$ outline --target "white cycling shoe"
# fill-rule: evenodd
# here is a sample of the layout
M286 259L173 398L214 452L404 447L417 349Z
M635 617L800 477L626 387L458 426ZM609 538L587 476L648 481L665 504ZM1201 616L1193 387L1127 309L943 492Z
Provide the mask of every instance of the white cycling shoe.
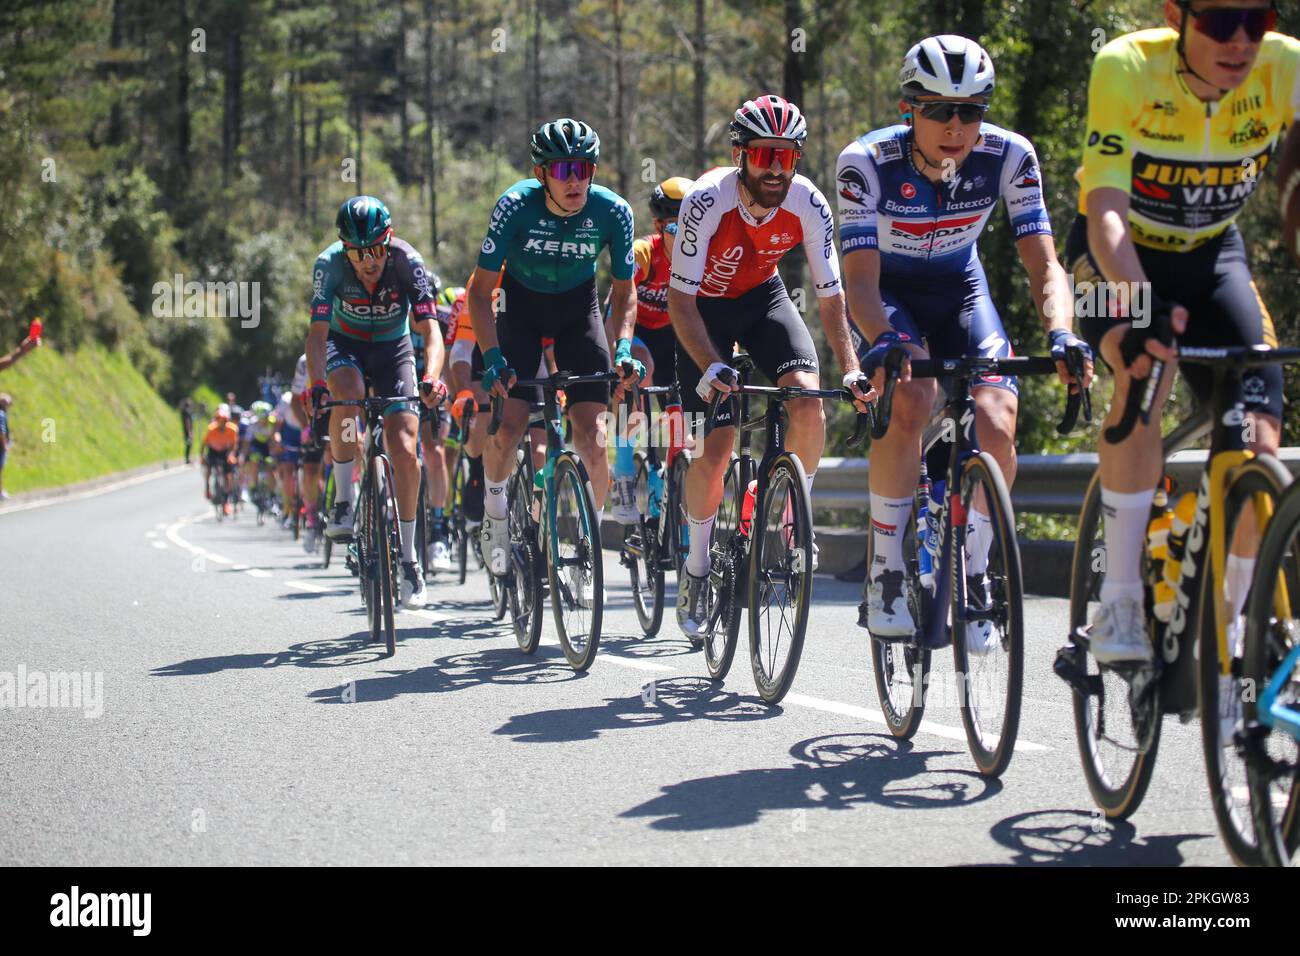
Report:
M1092 655L1100 663L1106 664L1123 663L1143 663L1152 661L1152 653L1141 603L1131 598L1121 598L1111 603L1102 604L1094 617L1089 630L1089 642Z
M510 565L510 547L508 518L495 519L485 515L480 532L484 558L489 571L500 578L508 573Z
M884 569L872 576L867 593L868 615L868 630L876 637L887 637L904 638L913 636L917 629L904 593L905 576L902 570Z

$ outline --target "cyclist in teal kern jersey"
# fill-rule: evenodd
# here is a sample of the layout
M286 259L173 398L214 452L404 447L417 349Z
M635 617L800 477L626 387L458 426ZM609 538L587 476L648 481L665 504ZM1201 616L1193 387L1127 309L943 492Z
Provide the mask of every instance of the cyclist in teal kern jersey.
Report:
M342 204L336 220L340 239L318 256L313 272L312 321L306 347L313 411L330 396L343 400L360 400L365 394L367 380L377 396L403 396L409 400L385 408L384 439L394 470L402 555L401 604L409 609L424 607L426 594L415 535L420 476L417 454L418 423L414 352L409 331L412 324L424 337L425 380L437 381L444 361L443 330L433 335L438 281L412 246L393 236L389 211L377 198L359 195ZM325 534L334 540L350 538L353 525L353 470L359 429L344 429L345 421L357 417L354 409L332 408L329 424L337 500ZM434 388L421 401L433 408L445 395L445 389ZM408 324L408 312L414 312L414 323Z
M613 364L631 363L627 381L640 380L645 368L631 357L631 339L636 313L633 211L625 199L592 181L599 156L599 137L587 124L567 118L543 124L532 136L533 178L511 186L496 203L468 293L469 313L484 361L483 389L508 399L501 427L485 448L485 518L482 531L485 558L495 574L505 574L509 549L505 487L515 464L515 450L528 421L528 400L537 400L536 389L514 388L516 368L531 374L542 358L542 337L553 338L557 367L576 374L592 374L612 368L595 285L596 260L602 249L609 246L612 283L611 306L617 340ZM575 447L589 474L597 512L602 510L609 483L603 415L609 399L608 385L596 384L568 388L568 411Z

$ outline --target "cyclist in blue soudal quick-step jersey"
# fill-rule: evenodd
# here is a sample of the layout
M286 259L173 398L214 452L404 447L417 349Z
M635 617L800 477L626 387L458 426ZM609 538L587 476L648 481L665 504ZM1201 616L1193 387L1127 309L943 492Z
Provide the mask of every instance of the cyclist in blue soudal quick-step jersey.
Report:
M515 450L528 422L528 402L540 400L536 389L514 388L517 368L529 375L541 362L543 337L554 338L555 361L560 369L579 375L594 374L629 361L634 371L625 379L638 382L645 372L642 363L631 358L631 340L636 314L633 210L623 198L592 181L599 157L599 137L587 123L565 118L543 124L531 137L532 177L508 188L495 205L468 292L468 309L485 367L483 390L508 398L500 430L488 442L483 454L486 493L482 533L484 556L492 573L505 574L509 552L506 485L515 465ZM588 471L597 512L602 511L609 481L603 415L610 397L608 384L586 384L569 388L567 408L576 451ZM596 259L607 245L610 251L612 321L618 337L612 362L595 284ZM594 595L582 593L578 598L589 606Z
M1085 379L1091 376L1091 352L1072 332L1073 304L1063 270L1057 260L1036 157L1027 138L981 121L994 86L994 67L987 53L971 39L948 35L926 38L908 51L900 75L902 124L866 134L841 151L837 171L841 242L849 311L860 333L856 339L862 368L882 387L881 362L890 347L901 342L917 357L1011 356L1011 344L990 295L975 243L1000 199L1007 207L1014 239L1063 382L1072 382L1063 364L1068 349L1078 349L1087 359ZM906 381L897 388L889 434L871 444L869 476L874 559L868 571L868 628L876 636L911 636L916 629L904 596L903 530L909 517L920 468L920 439L935 400L935 380ZM977 443L998 461L1009 486L1015 477L1016 380L992 375L974 384ZM968 586L977 601L985 592L985 573L993 532L990 516L972 507L967 531ZM993 629L984 621L968 623L966 638L970 653L985 654Z
M424 607L426 592L415 537L420 475L417 454L418 421L414 353L409 331L412 324L424 337L425 379L437 383L444 362L443 329L433 335L439 281L412 246L393 235L389 209L375 197L357 196L343 203L336 218L339 240L320 253L313 270L312 322L306 348L313 413L325 399L362 400L367 380L377 396L402 396L409 400L393 404L384 411L384 444L394 468L402 555L401 604L408 608ZM329 426L337 499L325 533L333 540L350 539L353 526L353 471L359 429L343 428L346 420L357 417L355 409L340 407L330 409ZM435 386L422 401L433 408L446 394Z

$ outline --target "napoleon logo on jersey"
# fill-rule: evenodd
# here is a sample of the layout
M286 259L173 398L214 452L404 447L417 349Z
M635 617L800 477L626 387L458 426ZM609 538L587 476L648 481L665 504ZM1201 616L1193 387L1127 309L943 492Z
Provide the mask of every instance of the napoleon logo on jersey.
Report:
M862 173L852 166L847 166L839 173L838 180L840 187L840 197L860 205L865 203L866 197L870 195L870 189Z

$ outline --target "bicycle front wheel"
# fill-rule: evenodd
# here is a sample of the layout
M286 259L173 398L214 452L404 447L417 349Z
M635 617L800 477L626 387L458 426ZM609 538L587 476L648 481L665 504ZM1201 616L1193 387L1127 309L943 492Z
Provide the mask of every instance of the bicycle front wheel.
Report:
M710 579L708 583L708 626L702 640L707 670L711 678L718 681L724 680L732 663L738 641L740 614L740 579L743 550L740 523L744 492L746 485L741 459L731 459L724 481L724 491L710 536ZM685 586L679 570L679 588ZM684 483L677 492L684 497ZM682 462L685 455L679 455L677 461Z
M600 531L589 480L581 462L574 454L565 452L555 460L553 500L547 503L552 512L548 517L549 530L547 546L550 552L547 565L553 614L559 639L566 658L575 671L585 671L593 661L599 644L603 612L603 574Z
M812 520L804 469L796 454L788 452L778 456L769 468L751 532L750 566L748 596L750 653L755 683L761 698L768 704L776 704L788 693L799 664L807 625L812 584Z
M1300 485L1292 485L1268 526L1260 546L1247 609L1247 623L1242 670L1243 681L1257 692L1244 700L1243 714L1246 731L1248 794L1261 863L1268 866L1289 866L1300 846L1300 742L1283 728L1270 730L1259 722L1259 697L1276 677L1278 670L1300 639ZM1300 676L1292 672L1280 688L1276 699L1293 710L1300 699Z
M1241 677L1243 666L1244 621L1234 622L1217 620L1215 593L1223 594L1224 582L1208 587L1215 578L1212 565L1204 570L1197 619L1198 706L1201 717L1201 736L1210 796L1220 834L1235 863L1247 866L1260 866L1262 860L1251 808L1246 760L1237 752L1234 734L1240 727L1236 718L1246 696L1257 696L1262 687L1254 684L1254 694L1246 694ZM1242 527L1263 529L1276 508L1285 488L1292 482L1290 474L1273 455L1262 454L1235 468L1223 496L1224 546L1229 547ZM1220 624L1227 632L1227 647L1231 660L1228 676L1221 675ZM1276 571L1285 569L1278 565L1270 566Z
M513 472L508 489L511 560L507 576L497 579L489 567L488 573L494 580L500 600L509 609L512 626L521 651L526 654L533 654L539 645L542 623L542 557L537 545L536 528L530 510L534 497L533 482L529 458L525 457Z
M1094 800L1109 819L1126 819L1138 809L1149 785L1158 751L1162 724L1158 684L1150 689L1131 707L1129 682L1113 669L1099 667L1092 655L1077 645L1065 651L1082 674L1090 691L1085 695L1073 688L1072 698L1076 736L1085 778ZM1092 478L1080 518L1073 557L1070 598L1071 634L1086 633L1089 620L1097 610L1106 561L1102 524L1100 472ZM1143 559L1143 581L1151 579Z
M886 640L870 636L870 653L874 680L883 715L892 736L901 740L911 739L919 729L923 718L931 664L931 650L919 644L915 639ZM921 544L917 540L915 515L919 514L923 494L918 490L914 497L912 518L905 523L902 531L905 572L902 599L906 601L913 621L923 630L934 611L934 595L920 580L918 557ZM868 543L866 557L868 575L864 585L864 597L871 582L870 570L874 565L875 536L868 522Z
M397 582L396 563L401 550L396 523L398 514L396 504L393 474L390 462L384 454L372 459L373 478L372 491L374 498L374 529L375 559L378 564L377 582L380 594L382 615L382 631L386 644L387 656L394 656L396 648L394 618L395 591Z
M960 589L953 581L953 622L974 617L964 625L956 625L953 642L955 669L960 684L959 708L971 753L981 774L998 777L1006 769L1014 751L1020 716L1023 674L1023 592L1020 561L1010 497L999 464L987 453L980 453L966 461L961 480L960 513L966 516L965 527L973 529L984 520L989 521L991 537L985 554L982 534L969 544L966 588ZM964 563L951 554L949 564L955 574ZM964 589L965 607L956 603ZM963 536L953 535L954 543Z

